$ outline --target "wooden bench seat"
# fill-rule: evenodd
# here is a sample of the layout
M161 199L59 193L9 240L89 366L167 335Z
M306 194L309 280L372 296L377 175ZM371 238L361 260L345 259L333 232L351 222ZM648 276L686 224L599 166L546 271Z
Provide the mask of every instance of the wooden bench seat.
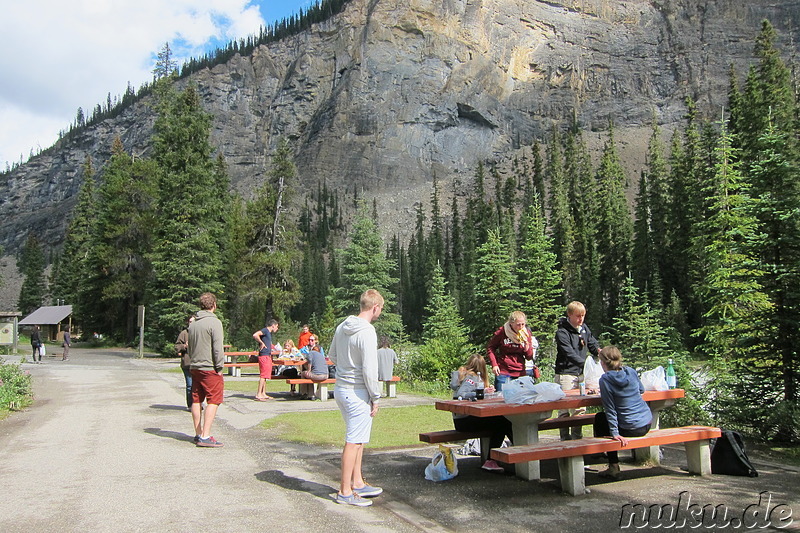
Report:
M651 430L646 436L628 439L628 444L624 449L618 441L608 438L597 437L566 441L545 441L528 445L491 449L490 456L493 460L511 464L557 458L562 489L573 496L585 494L585 486L584 455L598 454L606 452L649 447L669 444L684 443L689 472L700 475L710 474L710 439L721 437L721 429L712 427L698 426Z
M286 384L294 385L309 386L308 390L322 401L327 401L329 396L328 393L328 384L332 384L336 382L335 378L330 378L320 382L315 382L309 379L298 378L294 379L286 379Z
M420 441L433 444L466 440L476 438L481 439L481 455L485 462L488 457L490 431L480 431L464 432L456 430L445 430L418 434ZM578 415L547 419L539 423L538 427L540 431L565 427L588 425L593 423L595 415L593 412L588 414Z
M383 396L387 397L392 398L396 397L396 383L402 380L399 376L391 376L393 377L389 380L380 381L384 384L384 391Z
M241 368L248 367L258 367L259 363L255 362L236 362L234 363L224 363L223 367L228 369L228 374L233 377L241 377Z

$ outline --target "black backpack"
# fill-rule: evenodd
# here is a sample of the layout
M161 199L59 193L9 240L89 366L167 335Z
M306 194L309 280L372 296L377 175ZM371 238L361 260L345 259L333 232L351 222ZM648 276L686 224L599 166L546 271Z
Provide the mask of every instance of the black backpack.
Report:
M713 474L737 475L742 476L757 477L758 473L746 454L743 439L739 432L727 430L723 430L721 437L717 438L711 454L711 470Z

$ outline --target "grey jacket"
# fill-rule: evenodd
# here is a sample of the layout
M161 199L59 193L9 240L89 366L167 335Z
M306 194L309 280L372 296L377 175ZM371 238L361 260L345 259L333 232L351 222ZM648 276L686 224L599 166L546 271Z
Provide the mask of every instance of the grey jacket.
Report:
M212 311L202 310L196 314L196 320L188 326L190 366L191 370L198 370L222 372L224 363L223 336L223 327L221 322Z

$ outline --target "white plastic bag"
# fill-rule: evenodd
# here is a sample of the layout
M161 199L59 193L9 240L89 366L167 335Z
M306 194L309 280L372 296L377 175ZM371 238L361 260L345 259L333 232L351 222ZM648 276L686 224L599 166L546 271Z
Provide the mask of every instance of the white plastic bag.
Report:
M505 403L522 404L528 404L552 401L563 398L565 394L557 384L546 382L535 384L530 376L524 376L505 383L502 390Z
M642 372L641 377L641 381L645 390L660 391L664 391L669 389L666 380L664 367L660 366L648 371Z
M457 459L452 447L443 445L439 445L439 449L433 457L430 464L425 467L425 479L436 482L450 480L458 475Z
M46 349L44 344L41 344L39 347L39 355L42 357L46 356Z
M598 362L590 355L586 359L584 366L584 379L586 390L592 389L596 390L599 389L599 380L604 372L600 363Z

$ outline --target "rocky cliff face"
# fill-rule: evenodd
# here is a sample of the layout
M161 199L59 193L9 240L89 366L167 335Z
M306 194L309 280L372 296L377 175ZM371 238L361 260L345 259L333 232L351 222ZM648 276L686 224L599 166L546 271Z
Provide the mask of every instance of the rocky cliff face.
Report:
M730 63L743 75L752 61L753 40L763 18L769 18L781 34L781 45L788 58L791 29L798 25L800 6L790 0L627 0L353 0L342 14L301 34L192 76L214 120L213 141L228 161L234 187L244 191L261 180L278 139L284 135L292 141L302 182L312 188L322 179L337 187L377 197L381 208L400 221L410 219L413 202L428 199L434 173L446 189L456 176L468 183L479 160L503 161L575 115L586 128L602 130L612 118L629 160L641 159L652 116L667 129L681 121L685 96L691 96L708 112L725 105ZM145 100L49 153L35 158L8 175L0 186L0 243L8 253L18 249L32 230L51 246L58 246L82 179L82 163L88 154L99 167L108 159L113 138L120 135L127 150L147 155L153 120L151 102Z

